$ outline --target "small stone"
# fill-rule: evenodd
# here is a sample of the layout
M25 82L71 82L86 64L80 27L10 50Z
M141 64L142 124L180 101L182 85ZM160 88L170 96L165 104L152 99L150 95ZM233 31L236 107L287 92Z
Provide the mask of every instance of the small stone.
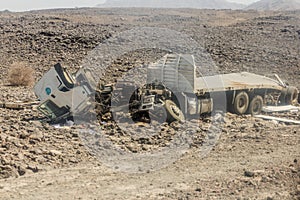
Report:
M41 122L39 121L30 121L31 124L35 127L42 128L43 126Z
M62 155L62 152L61 152L57 150L50 150L50 155L54 156L57 155Z
M28 164L27 169L28 169L35 173L39 171L38 167L37 166L29 165Z
M25 130L21 132L19 136L21 140L22 139L25 139L31 135L26 131Z
M77 161L76 158L71 158L70 157L69 162L74 163L78 163L78 159Z
M79 137L78 133L76 132L71 132L72 136L72 137L76 138Z
M5 153L5 149L0 147L0 154L4 154Z
M247 170L244 172L244 176L249 177L254 177L254 175L255 173Z
M30 135L30 139L39 141L40 143L42 141L43 137L43 133L39 132L41 131L36 131L36 132Z
M297 192L300 196L300 184L298 185L297 186Z
M19 152L17 156L18 159L20 160L24 160L25 157L24 157L23 153Z
M128 150L134 153L138 152L137 151L136 145L135 147L133 144L128 144L130 145L127 145Z
M149 149L146 145L142 145L142 149L143 151L147 151Z
M26 171L25 167L21 166L18 167L18 172L19 176L21 176L25 175Z
M42 154L42 150L38 148L35 148L35 149L28 151L31 153L38 155Z

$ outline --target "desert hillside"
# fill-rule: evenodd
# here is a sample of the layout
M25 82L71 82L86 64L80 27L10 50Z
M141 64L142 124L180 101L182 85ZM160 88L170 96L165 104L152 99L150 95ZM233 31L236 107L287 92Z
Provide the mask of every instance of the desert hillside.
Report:
M254 3L245 8L245 9L264 10L285 11L283 10L299 10L300 8L300 1L298 0L261 0L259 1Z
M129 0L107 0L104 4L100 4L97 6L102 7L142 7L163 8L188 8L209 9L240 9L244 7L244 5L235 3L232 3L225 0L186 0L184 1L178 0Z

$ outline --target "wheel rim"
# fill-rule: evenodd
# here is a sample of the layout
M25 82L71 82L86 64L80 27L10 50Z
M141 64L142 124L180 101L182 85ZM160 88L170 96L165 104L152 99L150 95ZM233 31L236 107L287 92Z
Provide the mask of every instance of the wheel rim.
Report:
M261 113L263 105L263 98L260 96L258 95L256 96L252 99L250 104L249 106L248 113L252 115L257 115Z
M257 113L260 112L260 107L261 107L259 102L257 101L256 101L253 106L253 113Z
M235 97L234 108L234 112L237 114L242 114L246 113L247 110L249 105L249 98L247 93L245 92L241 92Z
M245 106L245 99L243 98L242 97L239 101L239 107L241 108Z
M171 105L171 107L170 105L171 109L175 115L176 114L178 116L180 116L181 110L175 105Z
M172 119L169 118L169 120L173 121L176 120L180 121L184 121L185 118L182 112L178 106L172 101L171 100L167 100L165 103L166 109L168 113L169 117L174 118Z

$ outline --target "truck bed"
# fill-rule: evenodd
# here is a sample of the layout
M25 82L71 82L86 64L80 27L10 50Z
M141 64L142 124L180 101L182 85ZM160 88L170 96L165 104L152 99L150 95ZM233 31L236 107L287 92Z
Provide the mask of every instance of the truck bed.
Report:
M246 90L262 88L273 89L281 90L283 88L277 80L273 79L267 77L246 72L242 72L240 73L234 73L226 74L211 76L199 77L195 78L195 85L194 92L204 93L207 92L216 92L236 90L243 90L248 89Z

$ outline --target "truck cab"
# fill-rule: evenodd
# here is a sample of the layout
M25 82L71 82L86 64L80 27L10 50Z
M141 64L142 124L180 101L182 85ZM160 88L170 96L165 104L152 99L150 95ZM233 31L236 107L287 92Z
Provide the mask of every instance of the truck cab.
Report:
M38 110L44 114L48 118L52 121L58 121L64 117L77 115L86 110L91 106L91 101L94 97L94 92L95 84L89 72L81 68L73 75L67 72L68 71L59 64L57 64L47 72L37 83L34 88L35 93L41 102L39 106L38 105Z

